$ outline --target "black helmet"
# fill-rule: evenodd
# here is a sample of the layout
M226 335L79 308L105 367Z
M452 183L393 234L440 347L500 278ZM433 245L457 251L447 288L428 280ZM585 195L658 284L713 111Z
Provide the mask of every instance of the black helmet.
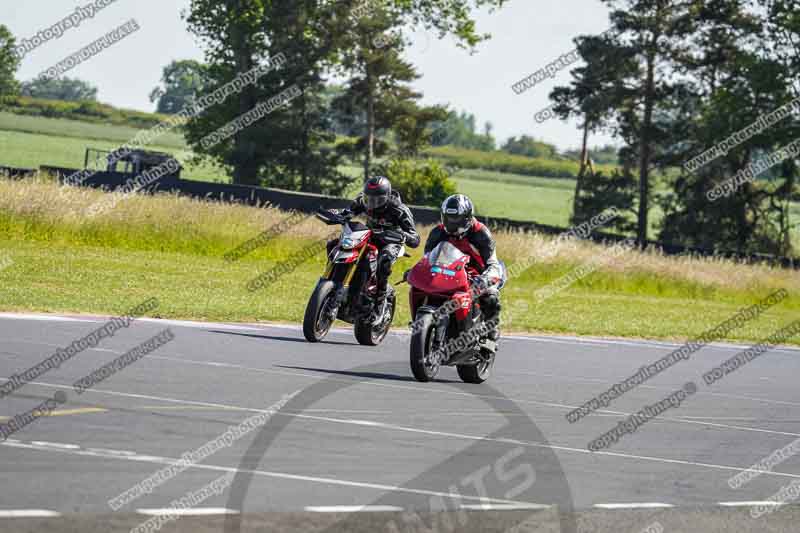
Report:
M470 199L466 196L462 194L456 194L448 197L443 203L441 207L441 218L442 224L445 230L449 235L460 236L464 234L471 227L473 219L473 205Z
M365 207L369 210L373 210L383 208L388 202L392 192L390 180L383 176L372 176L365 182L363 191Z

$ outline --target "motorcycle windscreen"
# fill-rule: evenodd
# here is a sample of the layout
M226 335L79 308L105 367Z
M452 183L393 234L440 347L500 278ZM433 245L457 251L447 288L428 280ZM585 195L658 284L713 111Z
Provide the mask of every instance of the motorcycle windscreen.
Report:
M468 261L468 256L448 241L445 241L440 243L427 254L431 265L440 267L441 269L454 270L457 262L464 262L462 258L466 258Z
M430 293L447 294L468 290L469 286L469 281L465 267L470 258L449 242L442 242L427 254L423 258L412 270L408 282L420 290Z

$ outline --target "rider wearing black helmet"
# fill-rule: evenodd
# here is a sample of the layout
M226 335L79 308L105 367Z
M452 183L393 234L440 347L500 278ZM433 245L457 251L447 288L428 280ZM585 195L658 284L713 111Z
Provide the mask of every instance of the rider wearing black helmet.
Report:
M367 226L374 230L389 229L402 232L405 237L405 245L411 248L417 248L420 243L420 237L415 228L413 216L409 208L403 204L399 193L392 190L390 181L385 176L373 176L366 181L362 192L351 204L347 211L354 215L365 214L367 219ZM385 300L389 278L394 264L402 250L402 245L381 243L379 234L373 242L380 248L377 271L378 285L377 304L376 308L380 311ZM329 255L338 240L328 242L328 251Z
M475 218L473 204L466 195L456 194L446 198L441 207L441 223L432 230L425 245L425 254L442 242L448 241L470 257L470 264L480 275L472 280L474 292L479 293L479 302L486 321L498 319L500 310L499 292L505 276L503 267L496 255L496 244L489 229ZM495 326L490 332L489 338L496 341L499 335Z

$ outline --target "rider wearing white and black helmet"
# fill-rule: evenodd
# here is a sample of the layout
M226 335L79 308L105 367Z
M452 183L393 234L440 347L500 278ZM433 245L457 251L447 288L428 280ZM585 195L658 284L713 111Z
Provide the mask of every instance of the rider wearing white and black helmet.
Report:
M484 314L484 319L488 321L498 319L500 310L499 290L502 286L505 278L504 269L496 254L496 243L489 229L475 218L472 201L466 195L456 194L446 198L441 207L441 223L432 230L425 245L425 253L429 252L441 242L448 241L470 257L470 264L480 275L472 279L473 291L479 295L479 302ZM496 326L490 333L490 339L497 340L498 334Z

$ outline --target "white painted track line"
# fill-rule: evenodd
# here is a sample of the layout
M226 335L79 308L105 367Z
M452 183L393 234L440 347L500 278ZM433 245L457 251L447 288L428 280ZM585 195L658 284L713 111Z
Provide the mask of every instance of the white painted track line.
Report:
M342 513L365 512L398 512L403 511L402 507L383 505L365 505L361 506L357 505L335 505L331 506L306 506L304 509L309 512L328 513Z
M783 505L783 503L776 502L772 501L740 501L738 502L719 502L719 506L730 507L740 507L763 506L776 506Z
M680 342L665 340L632 339L593 337L582 337L566 335L509 335L503 337L510 340L588 345L624 345L640 347L667 348L677 348L684 345ZM255 330L278 329L301 331L301 326L293 324L251 323L222 323L169 319L158 319L146 317L140 317L135 320L159 324L172 325L193 328L212 328L236 330ZM112 318L103 316L67 316L54 314L34 313L22 313L4 312L0 314L0 319L75 322L103 322ZM751 345L738 344L723 342L715 342L707 346L731 350L744 350ZM795 354L800 352L800 348L787 345L780 345L773 348L771 352L780 351ZM406 337L410 334L408 330L396 328L390 331L391 336ZM344 328L332 328L332 333L351 334L351 330Z
M156 509L137 509L136 513L153 516L171 515L180 516L198 516L217 515L238 514L239 511L223 508L192 508L184 509L158 508Z
M494 498L481 498L477 496L462 495L456 496L452 493L421 489L416 489L398 486L303 475L251 469L240 469L232 467L202 463L194 463L189 466L194 469L227 472L239 472L266 477L340 486L373 489L385 492L391 492L448 498L458 498L468 500L489 501L506 504L522 504L526 502ZM134 452L96 448L80 449L76 450L65 446L44 446L30 444L18 441L14 442L0 442L0 446L7 446L17 448L74 455L100 457L108 459L133 461L167 465L175 464L180 459L147 455L141 455Z
M0 510L0 518L44 518L59 517L60 513L54 511L29 509L30 510Z
M608 451L592 452L585 448L577 448L569 446L548 444L541 442L529 442L510 439L489 437L428 430L391 424L377 423L373 427L390 430L432 435L439 437L447 437L472 441L498 442L538 448L543 448L599 456L686 466L699 467L738 472L745 470L750 466L733 466L651 456L647 456ZM232 409L248 412L267 413L264 409L227 405L217 403L170 398L159 396L136 394L94 388L87 392L123 397L154 400L185 405L196 405L219 408ZM309 419L344 424L350 424L349 419L343 419L277 412L275 415L294 417L300 419ZM762 472L763 475L800 479L800 474L796 474L774 471ZM30 384L59 389L71 389L68 385L31 381ZM767 430L753 430L768 433L784 434L799 437L798 433L775 432ZM471 395L471 393L464 393L449 391L454 394ZM256 472L267 476L279 474ZM498 501L498 503L520 503L518 502ZM11 445L7 442L0 442L0 445ZM415 389L420 392L426 389Z
M653 502L651 503L618 503L596 504L592 506L601 509L648 509L671 508L675 505Z
M551 505L537 504L490 504L461 504L459 508L466 510L489 511L502 511L525 510L535 510L548 509L552 507Z

